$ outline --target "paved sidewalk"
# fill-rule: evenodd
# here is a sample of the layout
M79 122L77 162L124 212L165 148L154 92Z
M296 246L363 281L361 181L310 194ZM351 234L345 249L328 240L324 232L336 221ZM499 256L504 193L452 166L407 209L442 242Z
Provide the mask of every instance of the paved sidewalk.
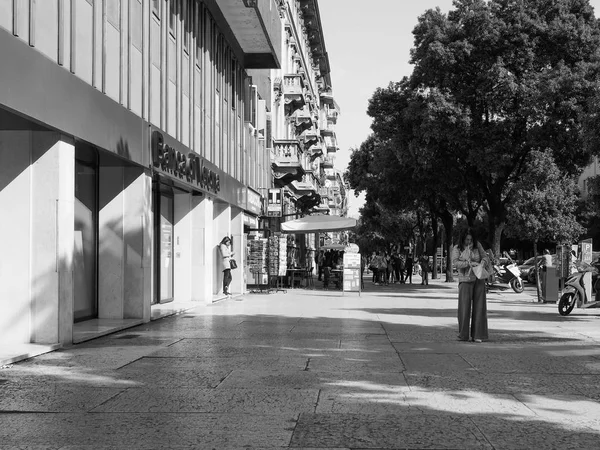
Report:
M523 294L491 292L488 297L490 341L480 344L456 341L457 284L434 280L429 284L374 286L368 280L363 294L317 290L289 290L285 293L252 294L192 310L0 369L0 449L136 449L450 449L598 449L600 440L600 310L575 309L570 316L560 317L554 304L536 304L530 288Z

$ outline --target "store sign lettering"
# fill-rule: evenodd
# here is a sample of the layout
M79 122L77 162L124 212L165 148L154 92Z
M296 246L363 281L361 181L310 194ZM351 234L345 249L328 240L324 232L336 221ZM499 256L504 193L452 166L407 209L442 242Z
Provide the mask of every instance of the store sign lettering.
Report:
M152 155L153 165L162 171L196 185L203 189L217 193L220 191L220 178L218 174L204 165L204 159L193 153L184 154L165 143L162 134L155 130L152 135Z

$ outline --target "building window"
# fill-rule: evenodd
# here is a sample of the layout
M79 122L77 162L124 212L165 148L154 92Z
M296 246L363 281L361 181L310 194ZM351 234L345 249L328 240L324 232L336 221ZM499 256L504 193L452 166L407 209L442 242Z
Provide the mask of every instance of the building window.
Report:
M112 24L117 30L120 30L120 10L121 6L120 4L120 0L108 0L106 3L106 15L108 22Z
M189 55L190 39L191 39L190 32L190 16L189 12L191 8L189 7L188 2L184 0L181 6L183 25L183 43L184 51Z
M170 0L169 4L170 8L169 15L169 31L172 36L175 37L176 16L177 12L177 1L179 0Z
M152 0L152 11L155 16L160 20L161 15L160 6L160 0Z
M232 110L235 110L237 101L236 97L237 75L237 65L236 61L233 57L231 60L230 84L231 90L231 106Z

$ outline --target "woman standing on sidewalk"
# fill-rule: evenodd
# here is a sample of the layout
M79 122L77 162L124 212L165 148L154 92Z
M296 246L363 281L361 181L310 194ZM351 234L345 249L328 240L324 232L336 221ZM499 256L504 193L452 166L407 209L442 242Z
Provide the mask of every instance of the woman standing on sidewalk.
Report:
M485 280L477 278L471 269L476 266L482 261L489 261L486 253L482 246L477 240L472 230L468 229L460 238L458 245L453 248L452 258L453 264L458 271L459 286L458 309L458 319L459 329L458 340L467 341L471 338L475 342L481 342L488 339L488 329Z
M221 262L220 266L223 273L223 294L230 296L229 286L232 280L231 269L231 257L235 254L231 250L231 237L225 236L222 240L219 245L219 249L221 254Z

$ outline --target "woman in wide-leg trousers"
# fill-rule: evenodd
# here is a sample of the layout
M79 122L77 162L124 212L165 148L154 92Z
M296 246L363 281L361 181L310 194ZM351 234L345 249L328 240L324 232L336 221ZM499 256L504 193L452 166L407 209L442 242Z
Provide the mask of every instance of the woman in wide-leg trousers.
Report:
M459 283L458 319L459 327L459 339L464 340L469 340L469 337L474 340L484 340L488 339L488 327L487 316L486 293L485 280L478 279L473 282L463 282Z

